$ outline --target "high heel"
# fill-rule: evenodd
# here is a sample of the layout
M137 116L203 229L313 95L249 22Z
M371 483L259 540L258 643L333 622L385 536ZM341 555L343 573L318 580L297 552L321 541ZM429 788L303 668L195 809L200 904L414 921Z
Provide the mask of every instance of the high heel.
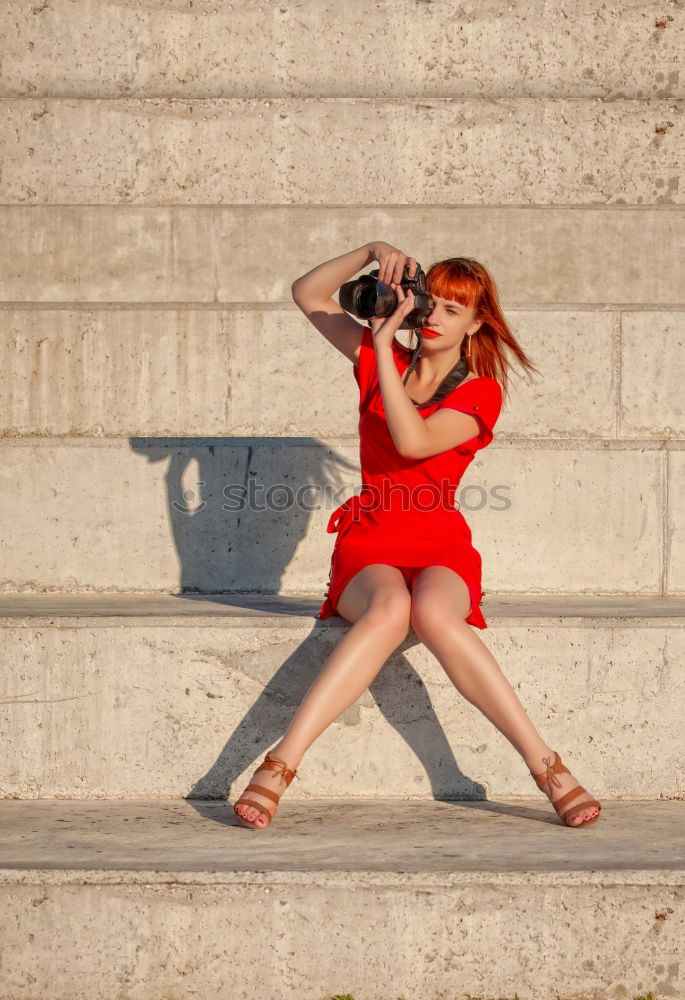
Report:
M271 789L259 784L251 782L234 805L234 812L239 822L244 826L250 829L265 829L270 823L276 813L282 792L278 794ZM281 774L287 788L297 773L297 769L288 769L286 761L268 752L265 758L254 773L264 769L273 770ZM239 804L250 806L269 816L268 823L258 823L254 821L248 821L236 811ZM272 807L262 802L258 802L246 796L249 791L257 792L276 804Z
M556 801L552 801L553 806L563 822L568 826L579 827L589 826L600 818L601 804L593 798L565 809L563 808L583 793L590 794L581 786L576 784L572 789ZM543 763L547 764L545 772L537 775L530 771L539 788L544 792L546 783L552 795L552 784L561 788L561 782L555 776L564 772L570 773L569 769L563 764L558 753L554 750L554 764L551 763L551 758L543 757ZM579 824L574 824L570 821L581 813L595 807L599 810L594 817Z

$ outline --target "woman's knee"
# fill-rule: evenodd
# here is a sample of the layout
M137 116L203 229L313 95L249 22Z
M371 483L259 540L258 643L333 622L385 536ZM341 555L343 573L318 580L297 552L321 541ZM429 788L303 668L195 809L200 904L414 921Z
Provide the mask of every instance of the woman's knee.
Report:
M369 616L375 620L380 628L388 628L396 632L404 630L404 635L408 634L411 598L401 571L397 568L382 564L367 567L356 574L343 590L337 604L338 613L351 623L355 623L363 616Z
M418 576L414 585L410 613L410 623L416 635L421 639L443 632L452 625L462 625L470 615L472 605L470 592L465 580L451 568L437 565L425 568Z
M442 634L453 625L463 624L470 612L470 599L466 601L468 607L458 610L450 603L446 602L443 598L426 594L415 596L411 602L410 613L410 624L417 638L430 640L434 636Z
M375 621L379 627L390 631L403 637L407 635L410 625L411 603L411 597L405 586L393 585L380 585L370 597L369 603L364 615L365 619Z

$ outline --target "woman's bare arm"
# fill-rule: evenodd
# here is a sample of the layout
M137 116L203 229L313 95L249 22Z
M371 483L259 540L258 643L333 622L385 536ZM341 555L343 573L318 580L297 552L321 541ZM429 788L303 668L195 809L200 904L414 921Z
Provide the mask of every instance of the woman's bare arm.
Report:
M292 298L315 328L338 350L356 365L358 361L364 327L345 311L333 297L342 284L373 262L379 262L378 280L388 283L392 281L401 282L404 265L409 267L408 273L413 276L416 270L416 259L407 257L404 252L383 241L373 241L314 267L292 283Z
M313 326L339 351L355 366L358 362L364 326L345 311L333 297L333 293L345 282L375 259L371 251L372 243L320 264L292 283L292 295L295 302Z
M298 304L303 301L323 303L334 295L343 283L349 280L359 271L375 260L372 250L373 244L369 243L318 265L291 283L293 297Z

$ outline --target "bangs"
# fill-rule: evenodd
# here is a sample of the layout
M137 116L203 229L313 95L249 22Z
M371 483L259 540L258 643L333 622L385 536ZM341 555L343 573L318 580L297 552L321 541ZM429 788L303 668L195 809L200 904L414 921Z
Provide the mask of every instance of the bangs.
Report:
M426 285L428 292L445 299L458 302L467 308L471 307L475 308L479 300L481 292L481 286L476 276L471 273L457 260L439 262L430 269L426 277Z

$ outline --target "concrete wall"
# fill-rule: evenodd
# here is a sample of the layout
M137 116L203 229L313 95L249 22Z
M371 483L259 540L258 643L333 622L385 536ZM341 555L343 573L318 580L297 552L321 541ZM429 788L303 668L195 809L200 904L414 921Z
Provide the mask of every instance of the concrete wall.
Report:
M343 5L330 0L281 0L275 5L259 0L71 0L54 0L32 4L12 4L5 16L5 56L0 72L0 95L103 98L140 97L222 98L285 97L505 97L683 97L682 73L683 20L680 0L663 0L657 5L629 0L613 5L577 0L570 4L531 0L524 5L494 0L459 2L449 0L349 0Z
M372 239L386 239L427 264L455 252L477 256L492 272L513 330L544 376L530 382L515 373L493 445L468 470L460 499L484 560L485 588L502 593L683 594L685 557L679 514L685 422L680 386L685 330L682 86L678 58L683 39L683 10L676 2L597 10L592 4L418 3L164 3L57 2L12 6L6 18L0 86L0 227L0 425L4 503L11 530L3 533L0 587L3 591L234 589L322 593L333 539L324 529L331 507L234 514L217 505L223 487L255 475L260 484L352 492L358 483L356 389L349 364L309 325L290 300L290 282L314 264ZM511 501L504 508L492 501L494 485Z

